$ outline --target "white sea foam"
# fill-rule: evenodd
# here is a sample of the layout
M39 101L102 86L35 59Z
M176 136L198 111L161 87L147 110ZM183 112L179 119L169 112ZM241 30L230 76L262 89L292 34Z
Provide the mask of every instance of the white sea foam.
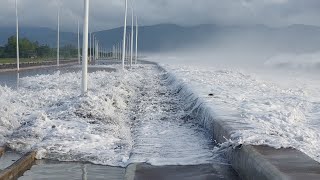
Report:
M28 77L20 79L20 86L18 91L4 87L0 87L0 91L1 103L0 107L1 115L0 119L1 127L2 144L6 143L12 149L22 152L30 151L32 149L39 150L38 158L46 158L57 159L67 161L74 161L81 160L100 164L117 165L122 165L126 163L131 149L132 143L128 118L124 116L128 98L134 93L130 87L137 81L131 79L137 73L117 72L110 73L101 71L89 74L89 91L87 96L80 96L80 83L81 73L71 73L61 74L58 72L52 75L42 75L35 77Z
M284 54L280 54L273 57L267 60L264 64L267 66L275 67L280 68L284 68L296 70L319 70L320 66L320 54L318 51L317 53L301 54L288 54L290 53Z
M221 70L192 66L164 65L166 69L173 73L178 80L183 82L185 88L189 88L195 98L199 98L204 104L212 110L213 116L223 120L231 126L233 130L231 140L234 144L244 144L267 145L277 148L284 147L294 147L304 152L316 160L320 162L320 126L319 115L320 109L319 86L311 85L306 87L301 81L293 82L294 85L288 87L271 81L263 80L255 75L232 69ZM211 122L203 122L207 125ZM213 120L209 118L205 120Z
M157 165L176 164L200 164L219 160L220 158L215 158L210 137L206 135L203 129L187 119L180 100L171 91L161 79L162 75L155 65L140 65L128 71L107 72L100 71L89 74L89 90L87 96L80 96L81 73L61 73L57 72L52 75L40 75L33 77L21 78L18 90L0 86L0 124L1 144L6 144L11 148L20 152L26 152L32 150L38 150L37 159L46 158L67 161L87 161L98 164L117 166L125 166L129 163L140 162L146 162ZM112 67L120 68L116 65Z

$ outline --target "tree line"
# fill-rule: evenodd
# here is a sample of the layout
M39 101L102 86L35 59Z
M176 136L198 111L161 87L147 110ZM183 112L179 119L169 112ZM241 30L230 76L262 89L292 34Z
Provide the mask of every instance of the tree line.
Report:
M48 45L40 45L37 41L33 42L26 38L22 38L20 39L19 40L19 48L20 54L19 54L21 58L55 58L57 53L57 48L52 48ZM7 41L7 42L4 46L0 46L0 58L15 58L16 56L16 37L14 36L10 36ZM60 57L63 58L68 58L77 57L77 48L76 48L72 45L65 45L62 47L60 47Z

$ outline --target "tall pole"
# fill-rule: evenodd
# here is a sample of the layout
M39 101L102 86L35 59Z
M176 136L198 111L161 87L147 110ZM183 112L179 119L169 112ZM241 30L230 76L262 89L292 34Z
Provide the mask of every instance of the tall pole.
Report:
M94 60L98 59L97 58L97 41L96 36L94 41L95 43L94 51L95 49L95 56Z
M99 59L99 42L98 40L96 44L97 44L96 50L97 54L96 59Z
M116 46L116 56L117 60L120 60L119 56L120 58L120 51L121 47L120 49L121 46L119 42Z
M123 45L122 54L123 52L122 57L122 68L124 71L124 64L126 53L125 55L126 47L126 34L127 18L127 7L128 3L127 0L125 0L125 15L124 28L123 41Z
M59 53L60 49L60 4L57 6L59 6L58 9L58 18L57 33L57 66L59 66L60 56L60 51Z
M133 3L132 1L132 5L131 9L132 13L131 24L131 49L130 54L131 52L130 63L130 67L132 67L133 55L133 42L134 38L133 33L134 32L133 29L134 25L133 27L134 23L134 12L133 7Z
M16 17L16 52L17 56L16 54L17 58L16 56L17 60L16 58L17 62L17 71L21 70L20 69L20 67L19 63L20 65L19 49L19 25L18 10L18 0L15 1Z
M96 47L96 43L95 45L96 41L95 40L96 38L93 34L92 36L92 61L93 59L93 62L96 55L96 51L95 53Z
M82 70L82 94L85 94L87 91L87 75L88 67L87 69L88 63L88 32L89 26L88 28L89 18L89 0L84 0L84 17L83 34L83 52L82 50L83 56L82 54L83 58L82 65L83 63Z
M116 56L117 60L120 60L119 56L120 57L120 55L119 55L120 53L119 49L121 49L118 47L121 47L119 42L116 46Z
M117 45L117 59L120 60L122 59L121 53L122 49L122 46L120 45L122 45L120 41Z
M136 17L136 39L135 54L135 64L137 64L138 54L138 24L137 15Z
M129 37L127 34L126 43L126 52L125 50L126 54L125 61L126 65L128 65L128 53L129 55L128 48L129 41Z
M92 34L90 31L89 37L90 41L89 39L89 62L91 62L91 61L92 52L91 54L92 50L91 52L92 44Z
M118 59L119 60L123 59L122 58L121 51L122 53L122 42L119 42L117 47L118 47L117 53Z
M80 48L80 24L78 19L78 62L80 65L81 61Z
M130 53L129 50L130 46L129 48L130 40L130 34L128 34L127 38L126 47L127 51L126 52L126 64L128 65L129 60L128 62L129 58L128 60L129 54Z

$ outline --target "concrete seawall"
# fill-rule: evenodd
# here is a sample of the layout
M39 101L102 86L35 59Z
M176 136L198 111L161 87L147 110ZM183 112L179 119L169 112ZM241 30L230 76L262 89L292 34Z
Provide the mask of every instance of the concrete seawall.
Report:
M253 180L274 180L301 179L316 180L320 179L320 164L298 150L287 148L277 149L266 146L241 145L237 147L230 147L226 155L233 168L238 172L241 178ZM167 73L166 78L169 84L176 89L178 94L183 98L188 106L187 108L199 123L205 127L211 134L213 138L219 143L224 143L228 138L229 140L233 131L235 131L230 124L231 120L215 117L214 109L205 103L203 99L192 91L192 88L185 84L173 74L169 72L163 67L159 66L159 68Z

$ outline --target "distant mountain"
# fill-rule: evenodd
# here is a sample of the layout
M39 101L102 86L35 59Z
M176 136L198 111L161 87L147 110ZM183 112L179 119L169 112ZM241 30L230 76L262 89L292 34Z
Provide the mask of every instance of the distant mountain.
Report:
M215 32L216 26L212 25L204 25L192 27L184 27L172 24L159 24L161 25L145 26L139 28L139 48L143 51L164 51L175 50L184 47L189 44L200 43L206 40L208 35L211 36ZM123 27L114 29L102 31L95 33L98 38L102 42L107 42L106 44L109 49L112 45L118 42L122 39L123 33ZM131 27L128 27L127 31L131 33Z
M265 50L287 52L285 51L296 52L315 51L320 50L320 28L316 26L298 25L292 25L287 27L271 28L263 25L241 26L219 26L210 24L187 27L180 26L172 24L159 24L161 25L143 26L139 28L139 49L145 52L172 51L194 47L200 48L205 47L212 49L218 49L225 48L229 50L250 50L254 51L258 49L261 51ZM51 46L56 46L56 31L46 28L21 28L20 33L20 37L26 37L32 40L37 41L42 44L48 44ZM94 32L104 47L109 48L116 43L121 41L123 34L123 27L97 32ZM76 33L68 32L63 32L61 35L61 43L77 45L77 37ZM9 36L15 33L15 28L0 28L0 44L4 44ZM128 33L132 31L128 26Z

